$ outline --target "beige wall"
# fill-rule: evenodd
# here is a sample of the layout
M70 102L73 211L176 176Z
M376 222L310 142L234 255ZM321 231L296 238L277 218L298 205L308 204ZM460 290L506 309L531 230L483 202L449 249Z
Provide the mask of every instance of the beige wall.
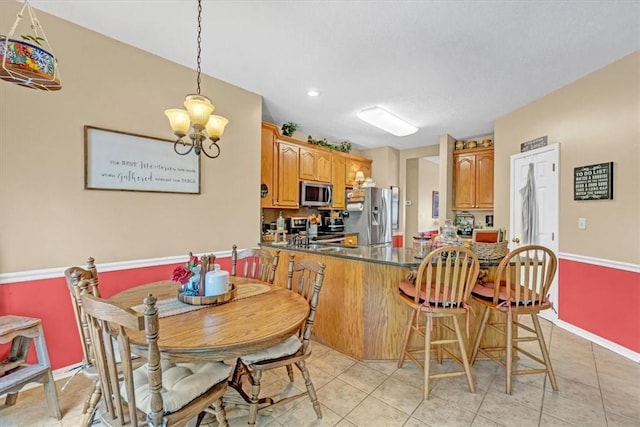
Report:
M439 191L439 163L424 158L418 160L418 203L419 207L418 218L418 231L423 231L429 229L438 228L439 218L433 218L433 191Z
M404 150L399 151L399 160L398 164L399 172L400 202L400 229L405 235L404 241L405 247L411 247L410 236L418 230L418 218L417 213L408 212L407 209L412 209L417 208L418 196L418 166L417 162L419 158L433 156L437 156L440 154L438 145L428 145L428 146ZM416 206L413 208L405 205L405 200L411 200ZM413 170L415 167L415 174Z
M391 186L398 186L398 170L399 150L391 147L383 147L379 148L365 150L361 152L362 156L372 160L372 177L377 187L389 188Z
M509 156L520 152L520 143L546 134L550 143L560 142L560 252L640 264L640 50L497 120L495 124L495 226L509 227ZM573 174L575 167L614 161L614 200L573 201ZM587 230L579 230L576 223L579 216L587 219Z
M84 190L83 126L88 125L170 139L172 135L163 110L180 107L185 95L195 90L196 72L38 11L38 15L59 60L63 89L58 92L37 91L0 81L0 273L64 266L82 263L90 254L99 262L107 262L179 255L192 251L197 252L229 250L233 242L242 247L254 246L259 240L260 211L258 194L260 159L261 97L205 75L202 80L202 93L211 97L217 112L231 120L221 142L222 155L218 160L201 159L201 195ZM4 2L0 3L0 28L10 28L17 10L15 2ZM215 53L204 51L203 56Z

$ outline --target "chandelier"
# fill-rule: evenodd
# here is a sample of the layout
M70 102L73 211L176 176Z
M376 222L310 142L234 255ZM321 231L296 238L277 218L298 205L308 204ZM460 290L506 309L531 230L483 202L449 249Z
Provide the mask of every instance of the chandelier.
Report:
M197 53L197 93L186 95L184 105L186 109L169 109L165 111L173 131L178 138L174 144L174 151L180 155L187 155L193 150L197 156L201 153L210 158L217 158L220 154L220 149L218 142L222 137L225 127L228 123L228 119L212 114L215 108L209 98L200 94L201 70L201 15L202 9L201 0L198 0ZM192 143L182 141L186 135ZM217 151L212 151L214 146Z

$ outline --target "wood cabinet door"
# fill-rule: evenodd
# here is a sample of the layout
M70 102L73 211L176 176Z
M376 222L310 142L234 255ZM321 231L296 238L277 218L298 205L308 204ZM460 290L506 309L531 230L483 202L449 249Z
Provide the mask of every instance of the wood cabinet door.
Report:
M323 182L332 182L332 157L331 153L317 152L316 155L316 180Z
M454 155L454 209L469 209L475 207L475 182L476 172L475 155Z
M351 235L349 236L345 236L345 245L353 246L357 246L358 244L358 235Z
M299 148L299 178L302 180L310 180L315 181L317 178L316 166L317 162L317 153L313 150L308 149L304 148Z
M278 197L277 206L282 207L298 207L299 203L298 157L298 147L278 140Z
M360 170L362 170L366 179L372 177L371 166L371 162L360 162Z
M480 208L493 209L494 159L494 155L492 151L491 153L476 154L476 186L475 207Z
M274 207L274 200L277 200L277 174L276 169L277 153L274 149L275 143L275 131L269 127L262 127L261 152L261 208L269 208ZM263 195L262 189L266 186L266 195Z
M344 157L335 155L332 159L332 173L333 195L333 200L332 209L345 209L345 195L346 189L345 185L346 169L346 160Z

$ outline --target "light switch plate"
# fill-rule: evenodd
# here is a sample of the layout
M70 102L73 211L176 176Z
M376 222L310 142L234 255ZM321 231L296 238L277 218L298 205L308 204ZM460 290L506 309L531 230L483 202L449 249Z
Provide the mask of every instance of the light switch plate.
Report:
M586 218L578 218L578 228L582 230L585 230L586 228Z

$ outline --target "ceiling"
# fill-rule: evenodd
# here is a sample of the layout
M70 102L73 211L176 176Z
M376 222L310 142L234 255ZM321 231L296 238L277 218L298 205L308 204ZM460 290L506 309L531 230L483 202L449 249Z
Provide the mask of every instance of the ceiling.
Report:
M640 1L453 1L202 1L202 72L263 96L263 119L280 125L289 120L299 124L299 132L336 142L347 140L360 149L388 146L404 149L435 144L444 132L461 139L493 133L494 120L640 48ZM30 0L34 7L167 59L195 69L196 47L196 0L90 0ZM375 105L381 106L420 128L416 134L402 137L392 136L356 118L357 111ZM201 91L217 105L217 113L224 115L224 108L204 86ZM320 90L320 97L312 98L306 94L311 87Z

